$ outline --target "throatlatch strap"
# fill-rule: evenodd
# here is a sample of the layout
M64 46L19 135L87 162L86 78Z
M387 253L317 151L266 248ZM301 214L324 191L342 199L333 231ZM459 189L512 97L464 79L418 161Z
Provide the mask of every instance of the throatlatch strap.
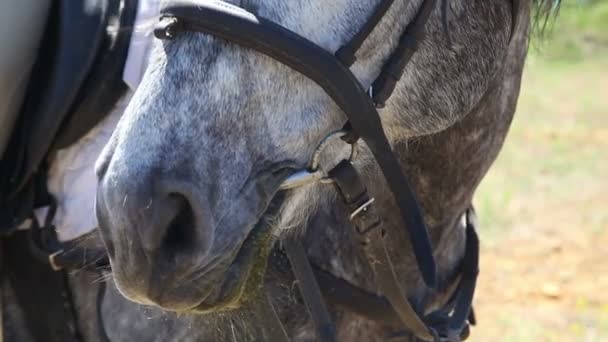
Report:
M263 297L256 301L256 313L259 323L264 329L264 341L283 342L291 342L276 311L268 288L264 288L261 295Z
M320 342L333 342L337 341L335 328L325 304L304 248L300 240L293 237L289 237L283 241L283 245L290 261L295 276L299 284L299 288L303 298L314 324Z
M398 45L388 61L383 67L379 76L373 83L372 87L373 91L373 99L377 107L383 107L394 91L397 83L403 75L405 68L418 48L419 44L423 41L425 34L425 28L431 14L436 5L436 0L425 0L420 10L413 21L408 25L401 37Z
M341 47L336 53L336 57L344 64L348 66L352 66L356 60L356 56L355 55L362 45L390 8L394 2L394 0L382 0L375 9L374 12L353 38L346 44Z

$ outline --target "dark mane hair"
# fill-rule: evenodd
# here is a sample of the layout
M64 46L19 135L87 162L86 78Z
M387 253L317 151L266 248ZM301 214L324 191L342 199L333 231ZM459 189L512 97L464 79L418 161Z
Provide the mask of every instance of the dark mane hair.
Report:
M557 15L561 4L561 0L529 0L532 1L532 13L533 27L535 31L542 34L546 30L547 26Z

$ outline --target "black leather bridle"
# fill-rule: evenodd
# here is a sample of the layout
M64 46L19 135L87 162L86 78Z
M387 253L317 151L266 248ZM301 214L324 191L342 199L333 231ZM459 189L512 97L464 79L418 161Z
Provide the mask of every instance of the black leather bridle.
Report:
M156 37L162 39L174 39L182 32L197 32L209 34L264 54L292 68L320 85L348 117L348 134L341 139L350 144L355 144L360 138L366 143L381 169L398 206L423 280L430 289L437 286L436 266L428 233L423 220L420 207L383 130L378 111L390 97L397 83L425 35L425 26L437 4L437 0L423 1L416 17L404 30L397 47L383 67L370 89L364 89L349 68L356 61L356 53L395 0L381 0L369 20L349 42L341 47L334 55L307 39L273 22L257 16L241 8L218 0L194 1L173 0L165 3L161 11L161 18L155 30ZM435 315L425 315L415 309L409 301L393 265L385 241L406 234L406 231L385 231L365 187L352 163L347 160L341 162L328 173L349 209L356 234L372 267L378 288L389 304L401 326L422 341L457 341L465 338L478 269L478 241L473 222L474 216L472 210L466 211L467 231L466 251L452 297L443 310ZM288 238L284 245L304 299L313 319L319 340L324 341L336 341L335 329L321 296L322 291L316 281L331 280L332 276L313 271L300 241ZM272 340L289 341L282 329L274 329ZM520 2L516 0L514 4L514 19ZM350 286L349 291L358 291Z

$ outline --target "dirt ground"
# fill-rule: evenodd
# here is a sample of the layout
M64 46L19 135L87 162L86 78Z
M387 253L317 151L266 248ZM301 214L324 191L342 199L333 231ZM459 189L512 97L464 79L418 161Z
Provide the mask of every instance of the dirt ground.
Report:
M496 245L482 249L481 270L475 308L479 323L472 333L473 341L607 341L608 334L608 231L591 234L579 231L575 225L560 231L549 229L507 238Z

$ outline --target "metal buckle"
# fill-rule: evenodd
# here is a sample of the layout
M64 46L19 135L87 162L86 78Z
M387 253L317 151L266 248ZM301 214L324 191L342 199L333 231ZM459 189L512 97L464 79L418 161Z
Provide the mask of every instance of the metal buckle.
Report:
M369 206L376 200L373 197L361 205L350 214L350 219L351 221L358 215L363 212L365 212L367 211Z
M64 253L64 250L62 249L59 250L53 253L48 256L48 260L51 267L54 271L60 271L64 268L62 266L58 264L57 260L56 260L58 256Z
M384 103L378 103L374 97L375 95L373 85L369 87L367 92L374 105L377 109L382 109L386 106L385 105Z
M154 34L157 39L166 40L170 40L174 38L178 34L179 30L181 24L177 18L168 16L162 16L159 21L156 25L154 29Z

